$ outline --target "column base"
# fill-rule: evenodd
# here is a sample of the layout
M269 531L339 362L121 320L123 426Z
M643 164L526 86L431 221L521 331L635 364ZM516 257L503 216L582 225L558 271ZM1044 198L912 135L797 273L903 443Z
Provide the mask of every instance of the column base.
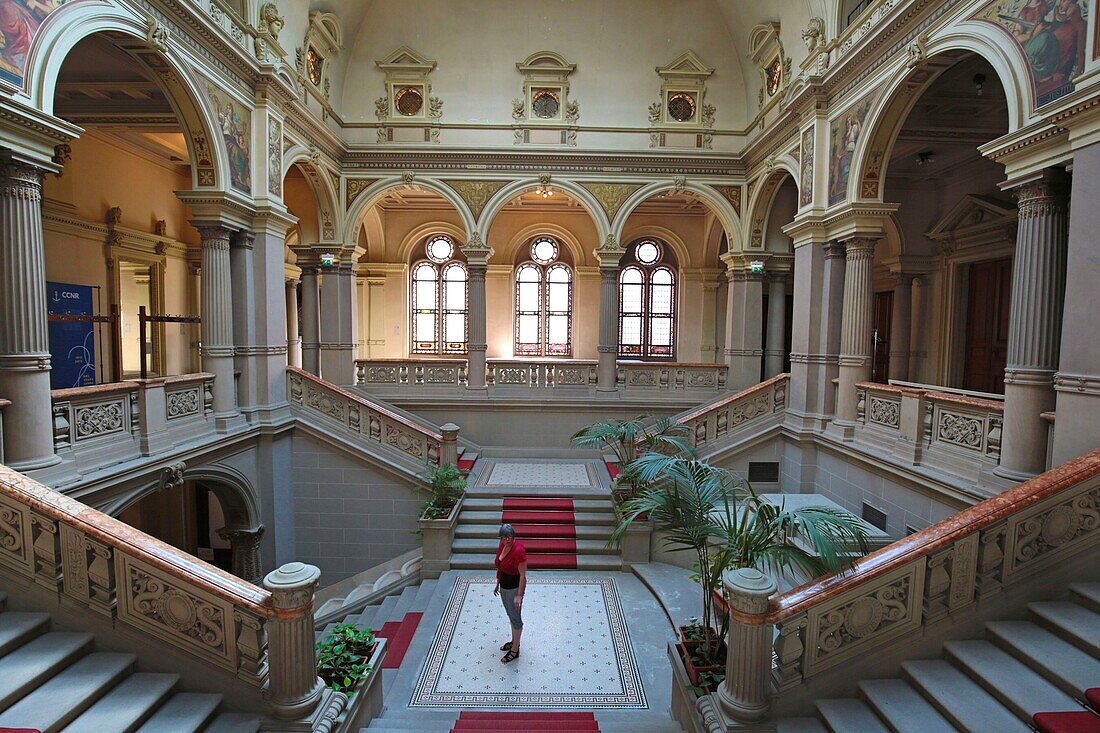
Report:
M10 461L5 464L10 468L16 471L24 473L51 467L59 464L62 460L61 456L55 454L18 461Z
M855 437L856 423L835 419L829 423L825 430L826 434L836 439L846 442L852 442Z
M1029 480L1039 474L1024 471L1020 471L1012 469L1000 465L992 469L992 474L998 477L1012 481L1017 483Z

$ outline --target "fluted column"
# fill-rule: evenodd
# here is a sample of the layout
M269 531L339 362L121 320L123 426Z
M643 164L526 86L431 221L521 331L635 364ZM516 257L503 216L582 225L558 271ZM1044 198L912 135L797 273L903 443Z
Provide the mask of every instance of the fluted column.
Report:
M1066 275L1068 236L1068 189L1064 174L1059 170L1047 169L1042 176L1015 188L1019 211L1011 296L1008 350L1006 362L1004 419L1000 465L995 472L1011 479L1022 480L1043 471L1046 463L1047 425L1040 414L1054 409L1056 396L1053 387L1053 378L1058 365Z
M287 280L285 284L285 307L286 305L288 364L291 366L301 368L302 364L302 345L299 333L297 281Z
M730 269L727 274L729 281L726 321L726 356L729 367L728 388L735 392L757 384L760 380L763 351L761 328L763 316L763 274L737 269Z
M855 237L845 241L845 271L839 366L839 387L837 397L835 425L848 430L855 425L857 407L856 384L869 379L871 360L871 329L873 306L873 292L872 269L876 239L865 237Z
M320 347L320 307L318 273L318 266L314 264L305 264L302 269L302 299L301 334L302 368L311 374L320 375L319 351Z
M218 531L219 537L230 543L232 573L238 577L255 584L259 584L262 579L260 549L265 528L261 525L253 528L235 528L225 527Z
M787 274L782 272L774 272L768 274L769 289L765 359L765 377L769 378L783 372L784 358L787 352L785 341L786 313L786 284Z
M58 462L53 443L50 371L51 361L48 338L45 263L41 209L42 169L8 159L0 162L0 398L10 400L12 404L4 410L4 455L8 466L23 471L47 467Z
M312 618L313 600L320 573L316 567L291 561L264 577L263 585L271 594L276 617L267 622L269 670L268 698L277 717L288 719L305 717L320 701L324 686L316 671L314 634Z
M593 252L599 263L601 282L600 295L597 392L613 392L617 390L617 362L619 350L619 284L620 262L625 250L621 248L614 235L609 234L602 245Z
M770 704L773 625L764 623L752 624L733 619L729 628L725 679L716 694L722 713L733 721L748 722L758 720L765 716ZM727 571L723 575L723 581L731 610L743 616L763 616L768 610L768 598L777 591L777 581L752 567Z
M238 414L234 370L233 313L233 283L231 274L230 241L233 233L223 225L199 221L193 223L200 233L201 241L202 274L201 287L202 351L203 369L214 374L213 403L215 418L224 421Z
M893 293L890 332L888 378L895 380L908 380L912 321L912 286L914 275L901 272L897 277Z
M343 250L336 265L323 269L323 286L321 290L320 353L321 378L336 385L349 385L354 383L355 376L356 325L357 317L355 277L355 256L348 250Z

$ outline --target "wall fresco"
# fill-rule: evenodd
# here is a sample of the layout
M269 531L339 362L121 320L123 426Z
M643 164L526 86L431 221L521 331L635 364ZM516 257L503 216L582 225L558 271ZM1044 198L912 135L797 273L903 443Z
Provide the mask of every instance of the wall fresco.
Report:
M854 155L872 100L867 99L852 106L832 122L830 133L830 164L828 198L828 205L832 206L845 198L849 179L854 161Z
M0 79L22 86L27 56L35 36L42 23L51 12L67 2L67 0L0 0Z
M251 193L251 176L249 146L250 142L250 111L234 101L223 92L207 83L207 92L216 109L218 124L222 134L228 157L231 183L232 187L245 193Z
M810 127L803 132L801 142L800 165L799 198L799 208L806 206L812 202L814 170L814 128Z

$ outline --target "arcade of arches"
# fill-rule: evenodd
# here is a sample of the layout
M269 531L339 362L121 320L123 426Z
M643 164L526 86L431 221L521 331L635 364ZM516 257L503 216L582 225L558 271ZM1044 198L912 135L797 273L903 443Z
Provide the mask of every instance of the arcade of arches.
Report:
M0 462L251 581L290 559L320 566L323 583L338 582L417 548L418 468L440 456L401 432L461 425L459 450L552 456L580 426L608 417L686 414L778 377L781 419L759 434L730 438L709 459L756 476L768 491L823 494L898 539L1100 445L1100 264L1096 196L1100 183L1100 37L1091 0L711 0L449 4L441 0L2 1L0 30Z

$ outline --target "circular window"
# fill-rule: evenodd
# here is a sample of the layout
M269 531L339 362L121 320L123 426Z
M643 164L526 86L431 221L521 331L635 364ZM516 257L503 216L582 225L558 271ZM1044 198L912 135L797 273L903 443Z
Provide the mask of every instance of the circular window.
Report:
M558 256L558 244L552 239L544 237L535 240L531 246L531 256L534 261L542 265L546 265L556 260Z
M395 107L398 112L405 116L414 116L420 113L423 103L423 97L419 88L418 87L403 87L397 91L395 98Z
M694 117L696 108L696 103L693 97L686 93L677 93L670 97L668 103L668 111L670 116L674 119L680 122L685 122L689 121Z
M647 240L638 244L635 251L635 255L638 262L644 265L652 265L659 261L661 255L661 251L659 245L652 241Z
M428 258L436 262L441 263L447 261L453 256L454 250L453 242L448 237L436 237L428 242L426 246L426 251Z
M532 100L532 112L535 117L542 119L550 119L558 117L560 106L560 102L557 94L553 91L549 89L542 89L535 91Z

